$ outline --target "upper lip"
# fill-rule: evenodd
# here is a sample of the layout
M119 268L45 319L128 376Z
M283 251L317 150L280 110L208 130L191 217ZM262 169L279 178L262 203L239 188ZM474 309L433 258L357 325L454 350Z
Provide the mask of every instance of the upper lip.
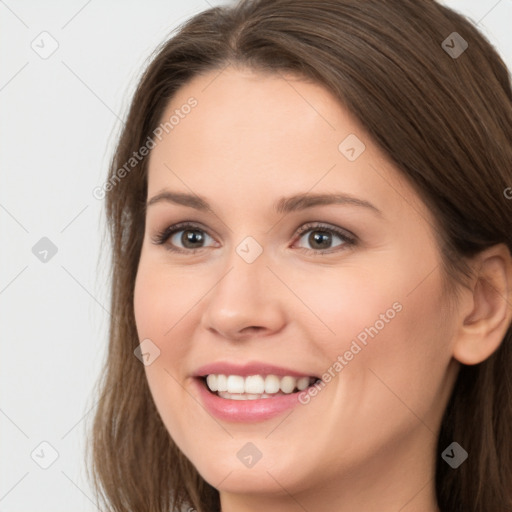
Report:
M252 375L270 375L283 376L306 377L315 377L313 373L304 372L278 366L268 363L254 361L243 364L226 362L219 361L203 365L194 372L194 377L204 377L210 374L239 375L244 377Z

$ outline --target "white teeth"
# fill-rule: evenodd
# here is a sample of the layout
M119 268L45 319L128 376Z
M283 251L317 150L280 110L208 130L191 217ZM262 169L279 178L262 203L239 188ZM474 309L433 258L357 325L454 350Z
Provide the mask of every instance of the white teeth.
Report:
M267 394L231 394L227 392L219 392L218 395L222 398L226 399L239 400L251 400L268 398L272 398L272 396Z
M245 378L245 384L244 388L246 394L262 394L265 390L265 383L263 377L259 375L252 375L254 376L249 376Z
M280 383L280 387L283 392L287 394L292 393L295 388L297 380L295 377L287 376L286 376L282 378Z
M302 391L311 385L315 380L315 378L307 377L299 377L287 376L279 377L275 375L253 375L245 377L235 375L211 374L206 377L206 382L209 389L213 392L217 392L223 398L246 400L250 400L260 398L267 398L271 395L292 393L296 390Z
M244 394L238 394L240 393L232 394L227 392L222 394L226 395L224 396L229 396L230 399L235 400L244 400L245 398Z
M217 383L217 376L213 374L211 374L207 376L207 384L210 390L215 392L216 391L218 390Z
M265 379L265 392L268 393L276 393L279 391L280 387L280 380L277 376L273 375L267 375Z
M310 378L308 377L303 377L297 380L297 387L300 392L310 386Z
M217 391L220 392L226 392L227 390L227 378L225 375L221 374L220 375L216 375L217 383Z
M227 378L227 391L232 394L237 393L245 393L245 386L244 377L236 375L229 375Z

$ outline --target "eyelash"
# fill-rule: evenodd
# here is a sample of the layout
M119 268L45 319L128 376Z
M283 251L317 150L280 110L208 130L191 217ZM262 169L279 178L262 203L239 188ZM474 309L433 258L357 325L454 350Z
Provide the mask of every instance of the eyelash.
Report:
M315 230L337 235L344 243L339 246L324 250L309 249L302 247L298 248L306 253L325 254L336 252L355 245L356 243L356 237L343 230L329 225L318 223L307 223L299 228L297 232L297 238L300 239L304 233ZM164 245L171 236L178 232L190 230L200 231L206 234L212 238L202 227L196 224L188 222L182 222L168 227L163 230L156 233L151 241L156 245ZM172 252L191 255L208 247L188 249L177 248L167 244L166 249Z

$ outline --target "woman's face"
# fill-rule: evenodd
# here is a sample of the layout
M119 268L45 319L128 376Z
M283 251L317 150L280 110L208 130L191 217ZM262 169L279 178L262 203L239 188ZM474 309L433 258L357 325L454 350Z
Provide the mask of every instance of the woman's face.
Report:
M443 291L440 261L431 213L354 118L322 86L278 75L264 75L230 67L197 77L178 92L164 114L162 123L174 117L150 154L146 226L135 290L136 324L143 351L148 353L145 371L156 406L171 437L209 483L220 490L223 501L236 495L293 495L305 506L322 502L312 494L321 488L324 496L338 496L347 485L347 497L364 491L415 503L410 489L428 489L434 466L437 431L457 370L452 354L454 328ZM155 243L161 231L169 235L162 244ZM183 222L191 224L171 232L168 228Z

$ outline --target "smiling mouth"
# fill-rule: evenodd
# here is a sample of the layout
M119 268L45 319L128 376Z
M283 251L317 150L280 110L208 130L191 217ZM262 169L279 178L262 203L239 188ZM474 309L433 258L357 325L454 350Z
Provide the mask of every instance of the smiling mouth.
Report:
M289 395L303 391L321 380L316 377L310 377L306 376L300 377L291 376L263 375L251 375L246 377L238 375L210 374L201 378L206 388L213 394L221 398L231 400L253 400L269 398L273 398L278 396Z

